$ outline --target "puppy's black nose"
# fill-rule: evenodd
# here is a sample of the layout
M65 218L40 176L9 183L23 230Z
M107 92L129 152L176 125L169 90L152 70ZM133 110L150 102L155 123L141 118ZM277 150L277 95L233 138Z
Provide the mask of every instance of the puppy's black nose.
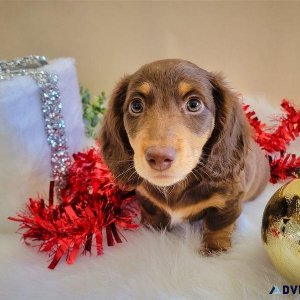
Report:
M171 167L172 164L175 159L176 155L176 151L174 148L170 147L164 147L154 146L152 147L148 147L145 151L145 157L148 163L153 169L163 171Z

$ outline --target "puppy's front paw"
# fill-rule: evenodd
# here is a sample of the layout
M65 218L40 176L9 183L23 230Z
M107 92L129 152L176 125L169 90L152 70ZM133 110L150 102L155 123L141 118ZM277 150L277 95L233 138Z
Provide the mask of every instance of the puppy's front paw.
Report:
M206 257L210 257L219 255L221 253L220 251L216 251L209 249L205 247L202 247L196 252L200 255Z
M204 256L211 256L219 254L222 252L226 251L231 248L231 242L230 238L227 240L217 241L211 242L213 241L208 242L204 242L202 247L199 251L200 254Z
M226 251L231 248L231 239L232 233L234 229L234 224L219 230L209 230L207 228L204 232L203 239L203 246L200 251L200 253L206 256L210 256L221 252Z

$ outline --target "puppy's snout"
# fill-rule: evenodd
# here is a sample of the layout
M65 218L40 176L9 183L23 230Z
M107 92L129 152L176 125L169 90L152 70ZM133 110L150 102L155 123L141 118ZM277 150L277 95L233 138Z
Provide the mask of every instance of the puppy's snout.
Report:
M174 148L170 147L163 147L156 146L152 147L148 147L145 151L145 156L146 160L148 163L153 169L163 171L171 167L172 164L175 159L176 155L176 151Z

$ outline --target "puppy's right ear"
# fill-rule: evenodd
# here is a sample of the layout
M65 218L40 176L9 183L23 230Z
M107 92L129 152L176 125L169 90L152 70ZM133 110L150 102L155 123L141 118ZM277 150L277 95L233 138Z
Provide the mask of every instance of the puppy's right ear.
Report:
M104 117L101 130L98 139L100 143L103 159L119 182L125 181L122 175L123 172L132 167L133 151L130 145L128 137L124 126L123 115L123 106L126 96L130 80L130 76L126 76L119 82L113 92L108 104L108 108ZM124 173L126 178L128 178L129 173Z

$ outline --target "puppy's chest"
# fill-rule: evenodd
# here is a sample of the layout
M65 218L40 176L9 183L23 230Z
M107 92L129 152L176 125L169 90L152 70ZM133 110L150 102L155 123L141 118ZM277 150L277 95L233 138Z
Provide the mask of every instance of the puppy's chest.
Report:
M197 192L193 191L189 193L183 193L182 195L178 195L170 193L161 191L157 191L149 190L142 186L137 187L137 195L140 202L142 206L148 213L153 215L157 213L157 210L160 210L169 216L171 225L177 224L187 220L193 220L203 215L206 209L214 207L219 208L223 208L226 204L226 198L224 195L214 192L213 189L210 193L204 192L206 193ZM172 196L174 197L172 200Z

